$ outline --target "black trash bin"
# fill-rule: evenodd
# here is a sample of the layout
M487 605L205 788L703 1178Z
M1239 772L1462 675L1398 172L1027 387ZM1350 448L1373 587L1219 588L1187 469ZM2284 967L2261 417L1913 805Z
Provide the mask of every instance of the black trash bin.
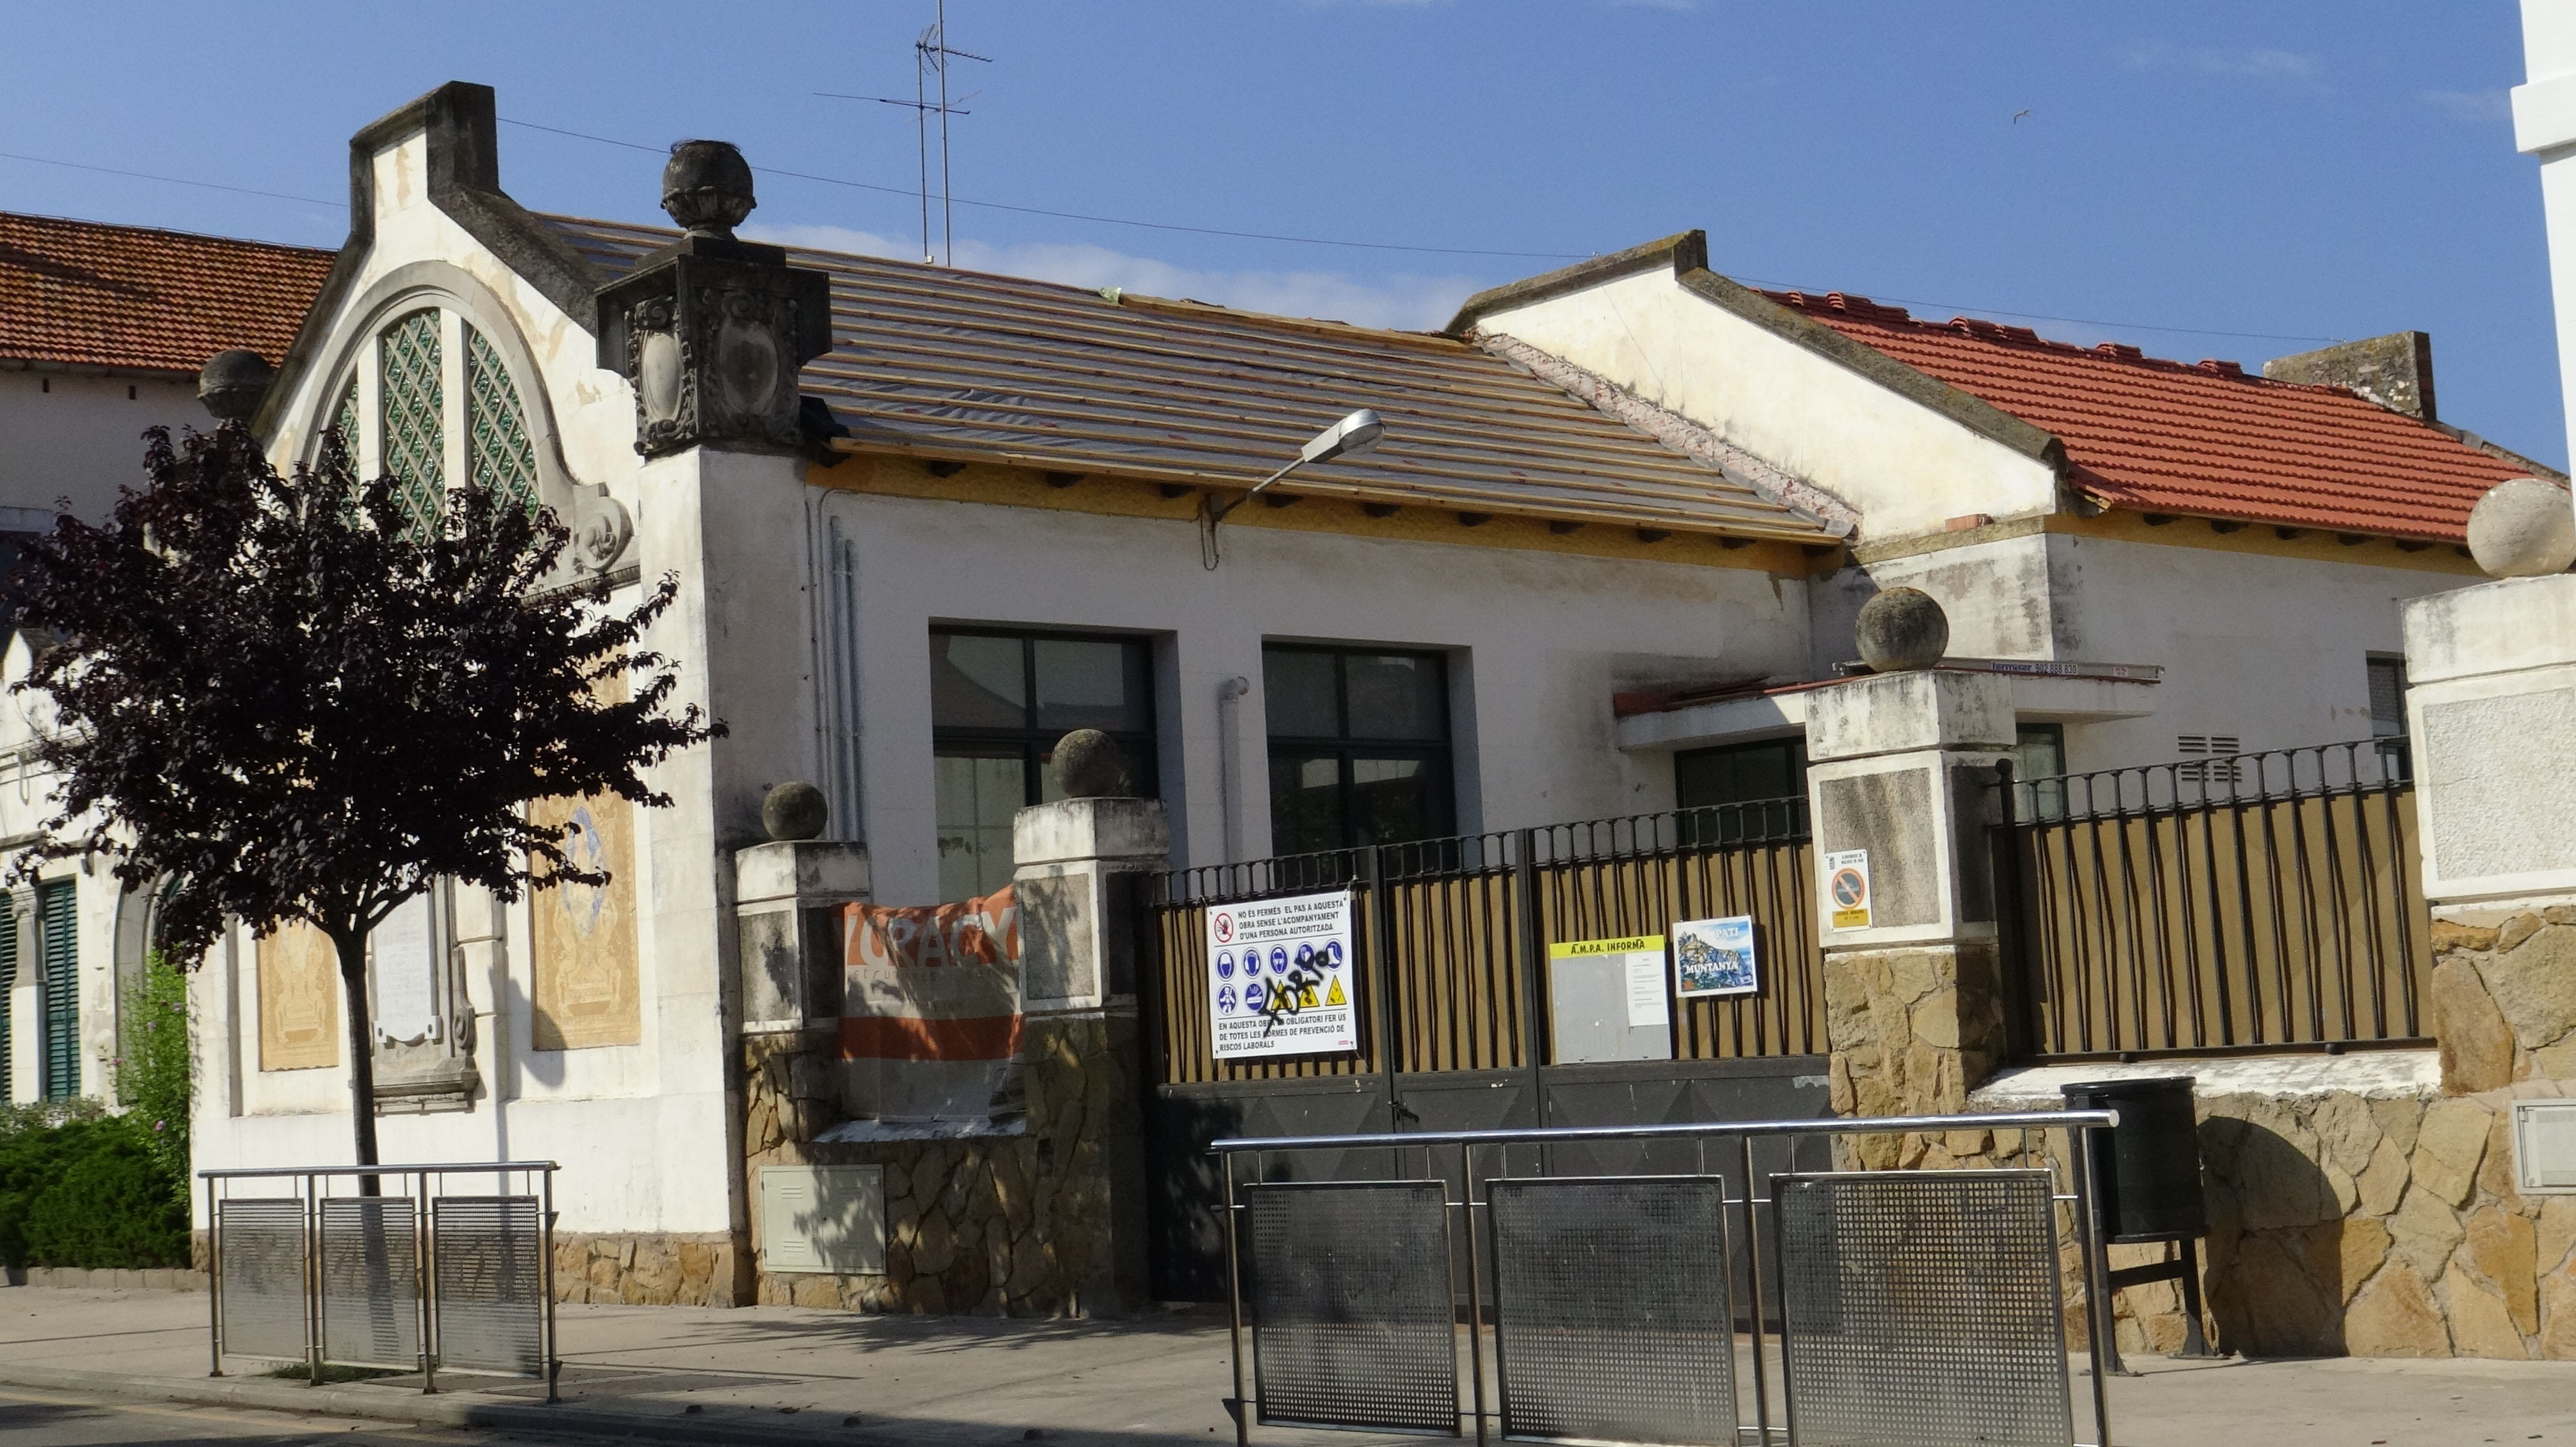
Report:
M2208 1230L2191 1077L2162 1077L2065 1084L2060 1088L2068 1110L2116 1110L2120 1123L2095 1135L2091 1155L2094 1214L2104 1244L2180 1242L2179 1260L2107 1272L2108 1284L2115 1290L2156 1280L2179 1280L2188 1324L2182 1357L2211 1356L2203 1339L2196 1242Z
M2189 1076L2066 1084L2061 1088L2068 1110L2117 1110L2120 1124L2095 1136L2093 1179L2095 1210L2106 1243L2161 1242L2202 1237L2207 1228L2194 1110L2194 1080Z

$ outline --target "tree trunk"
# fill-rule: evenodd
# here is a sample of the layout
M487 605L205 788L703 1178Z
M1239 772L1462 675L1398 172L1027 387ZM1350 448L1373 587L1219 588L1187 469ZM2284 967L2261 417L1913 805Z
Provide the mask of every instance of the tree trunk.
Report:
M331 932L338 960L348 1031L349 1079L354 1147L354 1165L370 1166L379 1164L373 1082L373 1044L365 956L366 936L362 933L345 933ZM379 1195L379 1178L370 1174L360 1178L360 1195Z

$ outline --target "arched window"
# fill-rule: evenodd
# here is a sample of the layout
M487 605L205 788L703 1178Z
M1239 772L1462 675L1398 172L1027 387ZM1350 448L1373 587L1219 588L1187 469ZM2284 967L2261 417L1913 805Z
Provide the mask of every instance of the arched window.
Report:
M469 478L522 505L532 507L538 502L538 468L520 399L500 355L482 333L467 323L462 329L467 342L466 377Z
M456 478L470 478L525 508L545 501L539 445L510 357L514 354L454 307L415 304L374 325L324 421L339 429L361 475L391 474L398 482L397 501L415 526L433 522L443 512L445 490Z
M435 520L440 513L445 483L444 380L441 313L429 308L401 317L380 334L378 342L380 444L379 468L399 481L398 499L406 516L417 526Z

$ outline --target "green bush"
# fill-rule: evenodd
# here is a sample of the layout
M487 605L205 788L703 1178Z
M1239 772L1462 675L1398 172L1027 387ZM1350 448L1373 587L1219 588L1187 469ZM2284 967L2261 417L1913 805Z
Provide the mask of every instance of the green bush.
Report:
M116 1070L116 1093L128 1119L137 1126L184 1202L188 1194L189 1128L192 1099L192 1070L186 977L156 953L148 956L144 973L126 992L121 1053Z
M140 1268L187 1265L191 1251L186 1199L158 1157L154 1142L129 1116L61 1127L26 1139L21 1150L8 1153L37 1168L23 1173L11 1167L20 1163L0 1158L0 1250L11 1255L13 1265ZM24 1201L17 1220L9 1220L12 1201Z

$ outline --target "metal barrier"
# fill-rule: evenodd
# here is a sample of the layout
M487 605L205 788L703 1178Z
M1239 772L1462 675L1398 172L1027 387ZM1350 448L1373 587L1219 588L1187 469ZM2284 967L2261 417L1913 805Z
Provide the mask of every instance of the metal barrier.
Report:
M441 1370L541 1378L554 1402L560 1370L553 1288L553 1161L206 1170L212 1370L220 1377L227 1354L304 1362L309 1385L321 1384L326 1366L380 1367L421 1373L424 1392L435 1392ZM470 1193L448 1190L450 1178L492 1177L491 1190ZM342 1178L356 1178L353 1194L334 1191ZM282 1188L244 1195L254 1181ZM388 1180L406 1191L382 1195Z
M1252 1424L1344 1428L1560 1442L1698 1444L1992 1443L2068 1447L2075 1441L2059 1231L2071 1231L2083 1274L2095 1445L2111 1441L2101 1364L2109 1360L2106 1270L2091 1199L2091 1132L2118 1123L2111 1110L1371 1135L1239 1138L1213 1144L1224 1163L1236 1443L1248 1447ZM1756 1142L1782 1140L1793 1167L1800 1138L2018 1131L2017 1167L1756 1173ZM1266 1181L1274 1152L1383 1150L1389 1178L1350 1182ZM1696 1144L1697 1169L1632 1175L1551 1174L1553 1163L1591 1169L1597 1142ZM1768 1341L1775 1295L1782 1422L1774 1426ZM2066 1135L2064 1188L2049 1133ZM1750 1353L1739 1370L1738 1324L1749 1320ZM1739 1375L1751 1378L1751 1422L1746 1425ZM1467 1390L1460 1389L1459 1337L1465 1336ZM1739 1293L1733 1260L1740 1235L1744 1282ZM1238 1180L1237 1159L1249 1154L1253 1178Z

